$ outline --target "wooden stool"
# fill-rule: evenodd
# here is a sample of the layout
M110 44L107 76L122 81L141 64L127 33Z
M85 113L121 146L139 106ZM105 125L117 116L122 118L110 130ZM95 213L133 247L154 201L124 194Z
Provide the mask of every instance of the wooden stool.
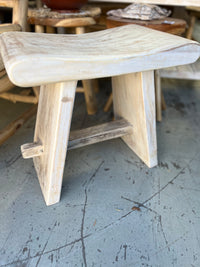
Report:
M87 27L96 24L96 20L99 16L101 12L101 8L86 6L79 11L75 13L59 13L46 8L34 9L29 9L28 16L28 23L35 25L35 31L40 33L45 32L45 26L47 33L56 33L56 28L59 28L60 31L64 33L61 29L74 28L76 34L80 34L85 33ZM96 80L83 80L83 89L77 87L77 92L83 92L85 96L86 105L88 114L95 114L97 110L97 106L95 90L98 86Z
M141 20L127 19L110 16L111 17L107 17L106 22L107 28L112 28L127 25L134 24L143 26L157 30L177 35L181 35L185 31L186 27L186 23L184 20L180 19L168 18L156 20L147 21ZM155 85L156 95L156 113L157 121L161 121L162 119L162 109L165 109L166 107L163 95L161 89L160 78L159 71L155 71L155 79L156 87ZM112 104L112 94L111 94L104 108L104 111L107 112L110 108ZM154 40L149 40L150 42Z
M118 137L122 137L125 143L150 167L157 166L157 145L156 138L155 105L154 70L180 64L188 64L197 60L200 54L200 45L196 42L136 25L127 26L81 35L60 35L12 32L1 35L0 40L1 53L10 79L19 86L41 86L35 132L34 143L22 145L22 153L24 158L33 158L35 166L46 204L50 205L59 201L61 190L63 172L67 148L71 149ZM112 76L114 111L116 121L87 129L73 132L69 136L72 113L77 81Z

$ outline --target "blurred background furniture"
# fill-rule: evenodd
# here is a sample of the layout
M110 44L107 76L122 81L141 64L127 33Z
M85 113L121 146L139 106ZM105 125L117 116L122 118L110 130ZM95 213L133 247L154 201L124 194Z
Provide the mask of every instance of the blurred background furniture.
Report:
M12 23L6 24L0 24L0 33L11 31L26 31L27 27L27 18L28 0L0 0L0 7L7 8L12 8ZM12 103L21 102L28 103L37 104L38 100L38 92L36 88L34 90L35 93L33 94L31 89L20 90L20 93L12 93L9 91L15 87L8 77L1 58L0 59L0 98L1 98L14 102ZM17 129L30 117L35 114L37 109L36 104L28 110L19 117L10 123L0 131L0 144L6 141L10 136L14 134Z
M145 20L128 19L116 17L114 16L108 16L106 20L107 29L108 28L112 28L131 24L134 24L146 27L165 32L177 35L180 35L184 33L186 29L186 23L185 21L181 19L171 18L168 17L164 19L152 20L147 21ZM155 73L155 77L156 103L156 115L157 121L161 121L162 119L162 109L165 109L166 106L165 103L161 88L159 72L158 69ZM104 108L105 113L106 112L110 109L112 102L112 92Z
M160 72L160 76L164 78L184 79L191 80L200 80L200 60L199 60L195 62L195 63L183 66L180 66L163 69ZM189 6L186 7L186 10L189 12L190 20L189 26L186 35L188 39L192 39L196 40L200 42L200 26L195 30L196 23L200 17L200 0L199 2L199 7Z
M27 17L27 10L28 6L27 5L28 1L15 1L3 0L5 1L0 1L0 7L12 8L12 23L6 24L0 24L0 33L11 31L24 31L26 30L27 20L26 15ZM2 60L0 60L0 93L6 92L7 91L13 88L14 86L10 81L7 76L5 70Z
M164 19L159 19L147 21L146 20L142 20L130 19L120 18L112 16L108 16L106 20L107 29L108 28L112 28L126 25L133 24L134 24L147 27L153 29L169 33L177 35L181 35L185 32L186 26L186 21L181 19L172 18L168 17Z
M102 2L107 2L124 3L143 3L154 4L163 5L167 5L184 6L195 6L200 7L199 0L90 0L88 1L92 3L95 2L99 3Z
M199 20L200 16L200 4L199 2L199 7L197 7L187 6L186 9L188 11L190 18L190 22L189 27L187 32L187 36L185 36L189 39L192 39L194 31L195 24L198 18Z
M72 33L81 34L87 32L87 27L95 25L97 20L101 13L101 9L97 7L93 7L87 6L83 7L80 11L65 13L56 12L46 8L42 8L41 1L37 1L37 5L38 9L29 9L28 16L28 23L35 26L35 32L58 33L66 33L69 28ZM81 92L84 93L85 97L87 111L89 115L95 114L97 110L96 91L98 91L98 84L96 80L82 80L83 87L77 87L77 92Z

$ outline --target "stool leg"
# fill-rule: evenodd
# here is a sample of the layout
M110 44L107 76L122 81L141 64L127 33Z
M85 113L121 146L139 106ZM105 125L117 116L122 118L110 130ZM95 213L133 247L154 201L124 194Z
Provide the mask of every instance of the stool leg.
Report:
M35 25L35 32L40 33L44 33L45 31L45 27L42 25ZM41 0L36 0L36 5L37 9L42 8L43 5Z
M98 79L94 79L92 80L93 86L95 93L99 93L100 92Z
M55 27L47 26L46 27L46 33L55 34L56 32L56 28Z
M161 102L162 110L166 110L167 107L166 104L163 92L161 92Z
M113 94L111 93L104 107L104 112L108 112L112 105L113 101Z
M40 184L47 205L55 204L60 201L60 196L62 183L62 179L64 167L68 141L71 122L72 111L73 107L77 82L74 81L70 82L60 83L41 86L39 99L39 103L35 130L34 143L43 145L44 151L40 156L34 157L34 163Z
M146 163L148 167L154 167L157 163L157 151L156 132L155 109L155 99L154 76L154 71L144 71L146 72L135 73L113 77L112 79L114 112L116 118L123 118L129 121L133 126L133 134L123 137L123 139L128 146Z
M190 24L186 34L186 38L191 39L192 39L192 35L193 33L196 20L196 18L193 14L190 19Z
M159 70L156 70L155 73L155 90L156 106L156 117L157 121L161 122L162 120L162 94L161 83L161 79L159 74Z
M88 114L91 115L95 114L97 111L97 104L95 91L97 87L96 82L95 80L84 80L83 82L82 80L84 91L85 99L87 111ZM85 33L85 27L76 27L75 30L76 34L81 34Z
M75 30L76 35L77 34L81 34L85 33L85 28L83 27L76 27Z
M38 33L44 33L45 31L45 27L41 25L35 25L35 32Z
M85 100L87 109L87 113L90 115L92 115L96 113L97 111L97 104L95 92L94 88L93 84L94 86L93 80L83 80L82 82L83 84Z

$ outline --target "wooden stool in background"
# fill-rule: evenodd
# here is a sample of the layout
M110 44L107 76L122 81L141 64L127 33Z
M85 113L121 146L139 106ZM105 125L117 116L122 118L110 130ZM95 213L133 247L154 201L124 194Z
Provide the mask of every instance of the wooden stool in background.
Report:
M31 89L26 89L22 90L18 93L12 93L9 91L15 87L15 86L10 80L8 76L4 67L4 64L0 56L0 98L8 100L14 103L19 102L34 104L38 104L38 96L36 88L34 88L34 95ZM27 31L27 20L28 0L11 0L7 1L3 0L5 1L0 1L0 7L12 8L12 22L8 24L0 24L0 34L5 32L16 31ZM28 119L36 113L37 109L37 105L33 105L29 109L2 129L0 131L0 145L2 144L18 130Z
M127 25L134 24L147 27L153 29L177 35L180 35L185 32L186 27L186 23L183 19L168 18L156 20L147 21L141 20L127 19L110 16L111 17L107 17L106 22L107 28L112 28ZM156 115L157 121L161 121L162 119L162 109L165 109L166 107L165 101L161 90L160 78L159 71L155 71L155 81L156 87L155 85L156 95ZM107 112L110 108L112 104L112 94L111 94L104 108L104 111ZM155 41L152 39L148 41L150 42Z
M46 8L34 9L30 9L28 13L28 22L33 25L35 25L35 31L39 33L45 32L50 33L56 33L56 28L61 33L65 33L65 28L74 28L76 34L82 34L86 32L86 28L92 25L95 25L98 18L101 12L100 8L87 6L82 8L79 12L73 13L59 13ZM97 109L96 95L95 93L98 89L97 90L98 85L96 80L82 80L83 88L77 88L77 92L83 92L85 96L86 105L88 114L92 115L96 113Z

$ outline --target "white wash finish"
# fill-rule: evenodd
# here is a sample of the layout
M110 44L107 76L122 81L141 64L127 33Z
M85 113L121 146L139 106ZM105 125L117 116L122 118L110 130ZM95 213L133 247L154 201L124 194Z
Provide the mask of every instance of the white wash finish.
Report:
M157 165L157 147L156 136L155 113L155 101L154 78L154 71L148 71L133 73L120 76L116 76L112 78L113 95L113 99L114 109L115 118L123 118L129 121L133 126L133 133L123 137L122 138L124 141L149 167L153 167Z
M7 71L12 82L22 87L26 87L71 80L87 79L112 76L135 72L170 67L170 66L187 64L197 60L199 48L198 43L173 35L136 25L127 25L127 26L110 29L103 31L78 35L61 35L22 33L11 32L2 34L1 49Z
M36 170L46 203L49 205L59 202L62 183L62 179L69 135L70 130L72 113L77 82L74 81L68 82L41 86L40 91L40 99L38 108L38 112L35 131L34 142L38 144L41 143L44 148L44 153L38 157L34 157L34 163Z
M127 145L150 167L157 165L157 152L155 118L154 76L153 71L160 68L192 63L200 57L200 47L198 43L190 40L136 25L127 26L81 35L56 35L24 33L10 33L2 34L0 41L1 52L9 77L14 84L25 87L42 85L39 101L39 105L36 124L34 143L22 146L23 157L33 157L35 166L47 206L59 201L60 197L64 165L68 141L77 80L105 77L112 76L114 109L116 121L112 126L104 125L84 130L79 134L71 133L72 138L69 144L69 148L77 147L121 136Z
M160 72L160 76L166 78L183 79L200 80L200 59L193 64L182 66L173 67L164 69L163 68Z

